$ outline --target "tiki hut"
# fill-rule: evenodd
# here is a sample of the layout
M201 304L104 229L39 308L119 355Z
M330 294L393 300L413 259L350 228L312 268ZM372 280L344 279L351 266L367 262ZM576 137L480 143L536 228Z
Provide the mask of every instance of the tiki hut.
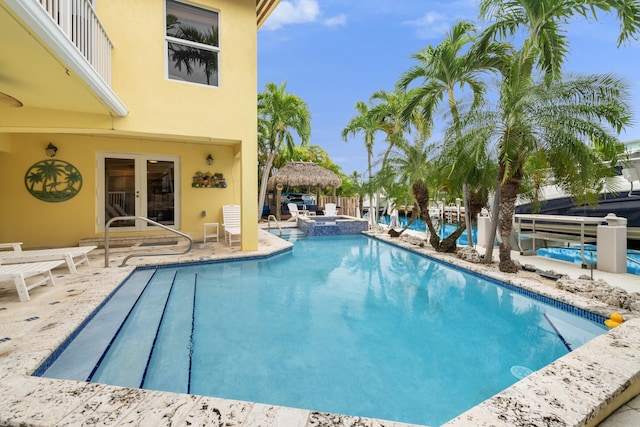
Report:
M333 172L319 165L312 162L293 161L295 162L290 162L280 169L272 176L268 179L268 188L272 190L276 188L276 198L277 208L276 217L280 220L280 201L282 189L286 187L300 187L309 189L316 188L332 188L334 197L336 194L336 188L343 184L340 177Z

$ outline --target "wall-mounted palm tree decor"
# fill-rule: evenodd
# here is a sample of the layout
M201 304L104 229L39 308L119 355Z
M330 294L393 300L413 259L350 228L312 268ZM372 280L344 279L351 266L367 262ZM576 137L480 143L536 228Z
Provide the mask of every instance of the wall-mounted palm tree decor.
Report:
M27 171L25 175L25 185L30 194L39 199L46 202L60 202L68 200L78 194L82 186L82 176L76 167L64 161L51 159L40 161L31 166Z

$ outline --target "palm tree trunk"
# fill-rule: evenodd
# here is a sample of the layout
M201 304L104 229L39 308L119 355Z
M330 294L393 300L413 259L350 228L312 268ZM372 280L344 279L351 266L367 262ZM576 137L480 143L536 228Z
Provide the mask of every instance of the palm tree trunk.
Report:
M465 222L468 240L468 247L472 248L474 247L472 235L471 213L470 202L469 187L466 181L463 184L463 201L465 212Z
M491 218L490 229L485 244L485 248L484 264L491 264L493 261L493 252L494 244L496 237L496 233L499 221L499 214L500 192L500 181L498 180L496 184L494 195L494 202L491 208Z
M267 186L271 168L277 153L277 150L272 150L269 155L263 169L262 177L260 186L259 197L259 203L258 218L261 219L264 205L264 201L266 196ZM277 207L278 213L280 209L280 201L276 200Z
M514 176L501 184L500 189L500 209L499 213L501 241L499 248L499 254L500 258L499 269L503 272L514 273L518 270L516 265L511 258L511 246L510 239L513 226L513 217L515 210L515 205L520 183L521 172L519 170L514 173Z
M398 232L391 228L390 229L388 233L391 237L398 237L404 233L415 221L419 216L420 209L417 203L414 203L414 207L413 207L411 216L405 227L402 230Z

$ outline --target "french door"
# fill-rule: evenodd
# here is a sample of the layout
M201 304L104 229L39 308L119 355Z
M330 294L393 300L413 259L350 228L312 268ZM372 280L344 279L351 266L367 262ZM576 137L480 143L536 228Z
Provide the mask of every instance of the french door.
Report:
M98 153L98 228L103 232L106 222L115 217L122 216L142 216L162 224L176 228L180 227L179 196L179 158L172 156L158 156L138 154L106 153ZM124 231L143 231L154 227L145 221L135 220L120 220L115 222L109 227Z

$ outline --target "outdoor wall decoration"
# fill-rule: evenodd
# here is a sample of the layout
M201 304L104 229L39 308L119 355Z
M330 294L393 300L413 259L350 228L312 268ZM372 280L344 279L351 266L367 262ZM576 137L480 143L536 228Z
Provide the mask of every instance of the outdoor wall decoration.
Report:
M46 202L60 202L68 200L78 194L82 186L82 176L76 167L65 161L51 159L37 162L28 169L25 175L25 185L30 194L39 199Z
M222 173L218 173L202 172L199 171L194 174L192 181L192 187L201 188L226 188L227 184L225 179Z

